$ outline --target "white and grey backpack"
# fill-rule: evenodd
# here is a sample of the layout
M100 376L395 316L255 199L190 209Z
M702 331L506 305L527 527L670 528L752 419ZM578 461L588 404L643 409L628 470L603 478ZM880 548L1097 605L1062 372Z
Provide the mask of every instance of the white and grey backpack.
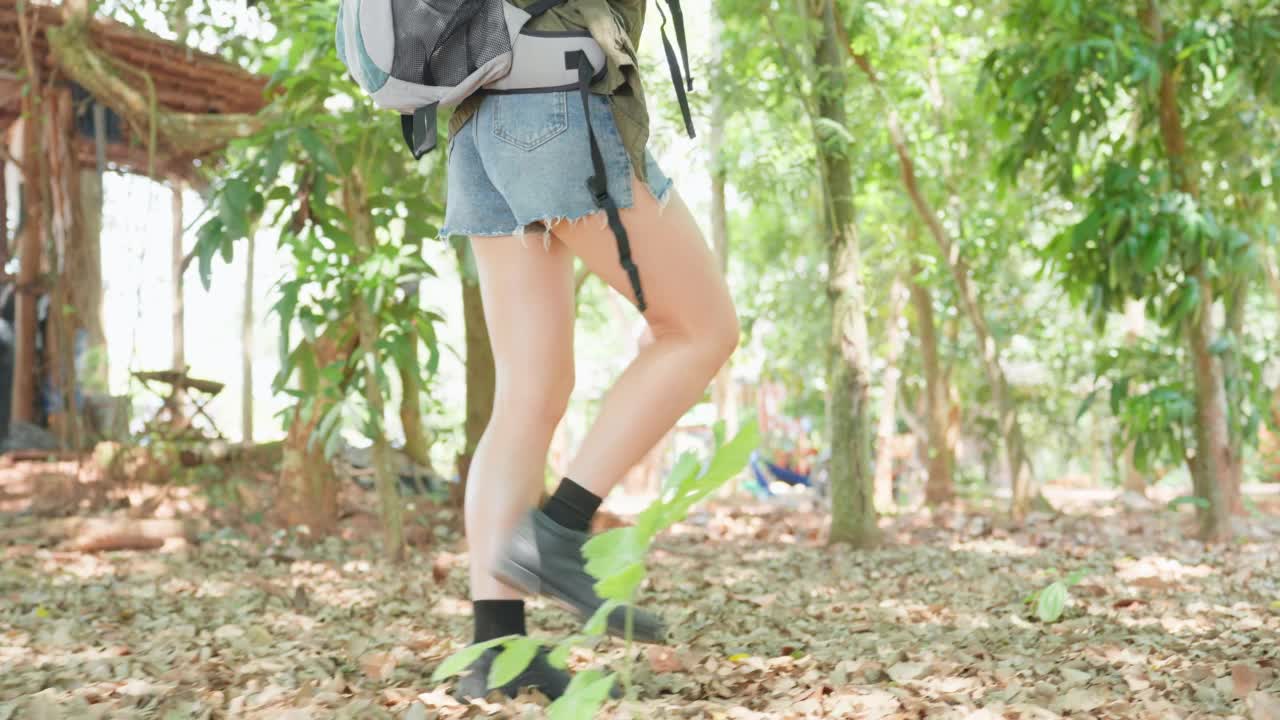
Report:
M537 0L522 8L504 0L341 0L335 38L338 55L357 84L381 107L400 112L403 137L416 159L433 150L437 142L436 110L456 106L472 94L579 90L587 117L594 174L586 183L598 206L607 212L609 224L618 240L620 259L627 271L641 312L646 308L637 270L630 257L629 242L608 189L602 156L586 109L592 80L605 70L605 53L587 31L540 33L524 30L528 21L566 0ZM666 16L663 12L662 40L688 134L694 135L685 91L691 87L683 22L678 0L668 0L685 69L683 83L677 57L665 33Z

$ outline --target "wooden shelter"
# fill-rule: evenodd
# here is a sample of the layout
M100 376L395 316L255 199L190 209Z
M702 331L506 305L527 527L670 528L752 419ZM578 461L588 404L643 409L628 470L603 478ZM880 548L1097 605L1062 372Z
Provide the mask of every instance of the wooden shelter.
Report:
M225 60L113 21L90 17L87 0L68 0L58 5L36 1L0 0L0 221L0 278L14 299L11 401L11 421L37 421L39 386L55 388L54 408L75 408L81 383L76 374L77 345L106 347L101 318L102 284L100 263L101 175L106 170L143 174L179 189L184 183L201 185L200 168L231 139L248 135L260 128L267 80ZM67 445L82 444L75 412L56 423L52 412L48 420ZM181 212L175 213L175 285L181 298ZM10 233L5 198L20 197L18 224ZM49 312L42 331L36 307L44 295L52 308L70 308L70 312ZM12 257L19 260L16 276L3 272ZM4 179L20 184L21 193L6 193ZM180 301L174 325L181 334ZM43 358L37 356L38 338Z

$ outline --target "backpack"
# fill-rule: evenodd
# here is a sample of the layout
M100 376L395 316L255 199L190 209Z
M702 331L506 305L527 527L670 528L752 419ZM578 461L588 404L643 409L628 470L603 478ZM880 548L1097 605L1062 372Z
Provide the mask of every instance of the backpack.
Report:
M608 188L604 164L587 106L592 82L605 71L605 54L587 30L547 34L524 31L527 22L566 0L537 0L523 9L505 0L341 0L334 37L338 56L354 80L378 106L401 113L401 133L415 158L420 158L436 147L438 109L453 107L476 93L513 93L579 90L586 115L593 173L586 184L599 209L605 210L641 312L646 308L636 266L631 260L629 241ZM664 49L687 131L694 138L686 91L692 89L684 27L678 0L666 0L670 9L685 70L682 84L678 59L666 33L667 16L659 4Z

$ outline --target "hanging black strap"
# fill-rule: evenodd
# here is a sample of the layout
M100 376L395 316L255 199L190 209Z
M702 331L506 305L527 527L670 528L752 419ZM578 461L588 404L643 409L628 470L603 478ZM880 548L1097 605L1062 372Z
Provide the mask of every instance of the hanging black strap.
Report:
M610 229L616 237L620 263L627 273L635 298L637 308L642 314L647 308L642 289L638 268L632 259L629 238L621 219L618 207L608 190L607 172L591 119L590 101L590 87L593 71L590 61L583 51L566 52L566 69L577 68L579 78L578 85L587 126L593 175L587 179L586 185L597 206L605 211Z
M432 104L418 109L412 114L401 114L401 129L404 139L415 159L420 159L436 147L437 139L437 113L438 104Z
M688 55L685 26L682 11L679 0L666 0L671 13L682 63L685 72L686 88L690 93L693 89L691 73L691 67Z
M691 139L695 136L686 90L692 90L692 80L690 72L683 19L678 0L667 0L676 30L677 38L685 68L685 75L682 83L679 62L666 32L667 16L662 9L661 2L656 3L662 18L660 32L669 69L687 133Z

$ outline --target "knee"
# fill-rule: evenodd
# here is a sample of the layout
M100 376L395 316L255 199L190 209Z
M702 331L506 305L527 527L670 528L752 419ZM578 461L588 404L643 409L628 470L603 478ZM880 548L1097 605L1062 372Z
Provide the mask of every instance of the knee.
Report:
M673 338L695 349L699 358L703 359L710 375L715 375L740 344L740 326L736 311L731 303L725 303L724 309L704 314L697 322L691 323L682 319L674 322L664 322L659 318L649 324L654 338Z
M552 433L566 412L574 384L574 372L572 367L567 367L534 379L524 375L518 378L499 378L495 390L494 418L502 418L512 422L522 429Z
M740 344L741 329L736 310L730 302L726 310L722 312L720 319L716 325L717 329L712 332L709 342L713 356L717 359L716 366L717 372L732 355Z

